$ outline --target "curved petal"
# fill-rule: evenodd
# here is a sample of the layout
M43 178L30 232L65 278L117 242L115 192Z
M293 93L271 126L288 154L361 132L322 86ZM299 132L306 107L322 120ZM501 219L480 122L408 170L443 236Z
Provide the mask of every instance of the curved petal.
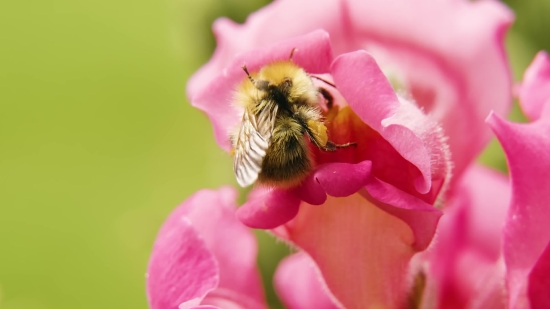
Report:
M180 308L191 308L198 305L217 305L221 298L247 308L264 308L264 295L258 270L256 266L257 245L253 233L240 223L235 216L237 191L232 188L224 187L218 190L200 190L174 210L164 223L157 237L149 268L148 287L156 288L149 293L151 300L157 297L164 298L169 297L181 289L187 289L200 279L195 273L212 261L213 266L211 270L215 276L215 284L209 285L208 294L201 294L201 297L187 298L184 304L179 297ZM193 256L192 252L204 249L209 258ZM170 278L177 278L177 283L172 282ZM199 243L191 242L195 237ZM165 240L167 235L173 238ZM216 303L210 301L218 299Z
M455 174L459 175L483 148L491 137L491 131L485 126L484 119L492 109L500 115L506 114L512 104L511 87L511 74L503 43L504 36L513 19L513 13L504 5L496 1L438 1L424 0L414 1L400 0L378 1L347 0L350 18L353 26L348 36L354 38L355 42L354 48L363 48L373 55L385 72L398 78L419 105L442 125L445 135L449 137L449 144L455 168Z
M416 191L423 194L428 193L432 186L432 178L441 179L446 182L450 177L450 163L448 151L441 131L434 122L424 115L421 111L405 101L400 100L378 66L374 58L364 51L357 51L339 56L332 65L331 70L335 82L339 90L352 109L363 122L376 131L405 159L414 165L420 173L414 170L405 171L386 168L385 172L392 172L396 173L387 177L394 180L412 178L408 182L413 183ZM373 168L379 162L373 161Z
M550 307L550 293L547 292L550 291L550 243L549 243L529 275L528 295L532 309L541 309Z
M199 305L206 294L216 288L219 280L217 264L211 252L207 249L206 244L199 236L197 232L186 218L180 218L165 225L157 237L149 263L147 274L147 293L149 304L152 309L169 309L176 308L182 304L188 308Z
M466 209L466 225L467 231L457 233L462 233L466 242L470 249L475 250L488 259L495 262L501 255L502 241L502 230L509 207L512 192L511 186L508 178L502 173L480 165L474 165L466 170L453 196L450 207L454 207Z
M226 151L230 151L229 132L240 122L242 115L242 111L232 105L233 95L237 85L247 77L241 66L245 63L251 73L266 64L278 60L288 59L292 49L297 48L292 60L309 73L327 73L332 59L332 52L328 32L318 30L305 35L279 42L275 45L249 50L231 59L230 63L221 70L203 87L199 89L194 89L194 84L190 84L191 104L206 113L212 122L217 143Z
M296 216L300 204L300 200L291 190L261 188L253 191L245 204L237 210L237 216L240 221L246 225L253 228L268 229L274 228L289 221Z
M208 306L214 306L221 309L268 309L265 305L252 298L251 295L244 294L240 293L236 293L235 291L230 289L219 288L209 293L203 300L202 303L204 304L208 304Z
M503 253L508 271L507 276L510 303L511 307L527 303L526 294L528 276L550 240L550 230L547 225L550 220L550 210L549 205L550 195L550 157L546 154L550 153L550 105L546 105L537 121L527 124L511 123L494 114L489 115L487 121L497 136L507 156L512 184L512 199L510 209L507 215L504 229L503 242Z
M320 165L314 172L309 175L299 187L290 190L273 188L272 189L262 188L252 191L247 202L237 211L238 218L246 225L254 228L271 229L287 222L296 216L301 200L314 205L319 205L324 203L327 198L327 194L337 197L341 197L348 196L356 192L364 186L369 180L371 163L368 160L357 164L339 163L332 163Z
M437 282L437 297L440 308L464 308L469 303L475 308L505 308L502 299L504 291L504 264L501 260L501 233L510 200L511 190L508 180L503 174L478 165L474 165L465 171L460 179L446 204L444 215L439 223L436 240L427 253L430 277ZM501 306L493 305L487 305L500 302Z
M321 4L315 0L303 0L298 2L291 0L280 0L273 2L261 9L251 14L243 25L234 22L225 18L218 19L213 26L217 42L217 47L210 61L205 65L190 78L187 90L189 97L193 97L197 91L204 89L209 82L231 62L234 57L242 52L268 45L317 30L322 29L330 33L333 43L339 44L341 41L345 41L345 33L340 20L334 17L342 14L341 0L334 0L322 1L323 9L310 10L313 7L317 7ZM289 51L285 51L285 57L288 56ZM307 11L307 18L303 17Z
M369 182L365 187L365 190L359 191L359 194L384 211L404 221L412 230L414 234L414 238L413 249L420 251L426 249L430 243L434 236L439 220L442 215L442 211L423 201L386 183L375 178L371 178Z
M377 306L391 308L397 308L405 302L407 285L407 269L409 261L415 252L413 248L414 234L407 224L377 207L359 195L355 194L350 196L341 198L329 197L322 206L302 205L296 217L284 226L284 230L278 228L274 232L290 241L302 249L313 259L320 271L329 290L343 307L366 308Z
M208 247L215 257L219 266L220 281L218 287L236 292L238 294L246 295L260 303L263 302L264 296L260 276L256 266L257 246L256 240L252 232L238 221L235 216L236 207L237 191L230 187L223 187L216 191L210 190L203 190L198 192L175 210L172 216L179 216L187 218L195 227L201 236L206 242Z
M274 276L274 283L277 293L287 308L292 309L310 308L323 309L333 309L340 308L334 304L320 274L313 261L305 253L301 252L287 257L280 262Z
M470 283L470 287L475 287L476 289L468 305L468 309L483 309L487 308L496 309L507 309L508 307L505 300L506 296L505 277L506 271L503 260L499 259L496 263L491 263L487 264L485 260L474 257L477 260L472 263L471 261L464 261L467 262L462 264L458 272L462 272L466 277L470 277L468 282L461 282L465 285Z
M326 201L326 195L337 197L343 197L348 196L360 190L369 180L371 169L371 161L364 161L357 164L341 163L331 163L320 165L311 175L306 178L301 186L295 189L295 193L305 202L314 205L320 205Z
M525 72L522 84L519 90L519 97L523 111L530 119L535 120L539 118L543 108L544 104L550 100L550 58L545 51L540 51Z

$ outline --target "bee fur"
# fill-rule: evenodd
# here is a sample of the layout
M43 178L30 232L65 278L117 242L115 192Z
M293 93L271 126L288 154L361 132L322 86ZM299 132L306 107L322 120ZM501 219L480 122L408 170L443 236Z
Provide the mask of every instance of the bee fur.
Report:
M328 109L332 106L332 97L326 89L316 87L310 75L292 61L276 61L263 67L258 72L250 73L245 65L243 69L247 77L236 90L235 103L244 108L243 118L240 124L229 137L233 146L235 175L239 184L244 187L256 183L269 186L287 188L299 185L313 169L315 165L305 135L317 147L324 151L335 151L339 148L349 147L356 143L338 145L329 140L320 105L320 95L326 99Z

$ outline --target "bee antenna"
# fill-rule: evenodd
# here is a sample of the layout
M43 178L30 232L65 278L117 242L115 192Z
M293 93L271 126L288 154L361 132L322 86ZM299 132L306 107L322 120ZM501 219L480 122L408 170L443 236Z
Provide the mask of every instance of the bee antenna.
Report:
M328 81L320 77L314 75L310 75L311 77L319 80L331 86L336 89L337 89L336 85L331 82Z
M297 51L297 48L293 48L291 51L290 55L289 56L289 60L291 61L295 52Z
M255 85L255 81L254 80L251 76L246 66L246 65L245 63L242 67L242 68L247 75L248 79Z

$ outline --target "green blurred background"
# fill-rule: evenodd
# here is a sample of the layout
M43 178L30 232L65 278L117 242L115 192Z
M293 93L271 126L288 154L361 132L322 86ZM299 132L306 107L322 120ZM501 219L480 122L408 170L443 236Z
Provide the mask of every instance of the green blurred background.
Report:
M144 290L146 264L157 229L172 208L201 187L215 188L223 184L235 184L229 157L215 145L208 119L186 102L184 87L189 76L209 58L215 45L210 26L215 17L226 16L240 22L251 12L269 2L248 0L160 1L101 0L88 2L63 0L39 1L0 1L0 309L127 308L147 308ZM517 0L507 2L516 11L517 19L508 40L515 76L518 80L538 49L550 50L550 0ZM278 308L270 283L273 264L289 251L285 246L260 232L260 261L270 300ZM501 169L505 169L505 161L497 143L493 142L481 158L483 162ZM512 118L521 120L522 116L516 108Z

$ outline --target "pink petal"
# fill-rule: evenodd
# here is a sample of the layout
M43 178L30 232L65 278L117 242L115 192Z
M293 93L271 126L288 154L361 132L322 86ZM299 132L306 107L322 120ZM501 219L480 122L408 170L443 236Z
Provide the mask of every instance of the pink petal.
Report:
M340 14L342 7L340 1L334 0L322 1L323 10L311 10L312 7L317 7L321 4L314 0L293 1L284 0L274 2L251 14L243 26L225 18L218 19L213 26L217 42L217 47L211 60L190 78L187 89L189 97L193 97L197 92L203 90L215 76L225 69L235 56L243 52L269 45L311 32L319 29L323 29L331 34L333 42L338 44L346 39L340 20L334 17ZM285 51L285 57L288 57L289 51ZM303 17L307 11L307 18ZM311 56L311 60L317 60Z
M360 190L369 180L371 169L371 161L364 161L357 164L339 163L329 163L318 166L314 172L304 181L302 185L295 190L296 194L304 201L310 204L319 205L326 201L326 195L337 197L343 197L348 196Z
M468 286L468 290L472 294L468 294L469 300L467 308L472 309L484 309L488 308L495 309L507 309L506 298L505 275L506 271L503 260L499 258L498 262L490 263L482 257L470 254L473 252L468 252L460 257L458 262L457 273L463 274L460 283L463 287ZM440 308L452 308L444 305Z
M465 210L465 230L454 232L462 234L464 240L469 248L477 251L492 261L496 261L501 256L502 238L502 229L504 225L506 214L510 205L511 189L508 178L503 173L478 165L474 165L467 169L453 193L448 208L454 207Z
M412 245L414 249L420 251L426 249L433 238L440 218L442 214L440 210L425 202L382 181L372 177L364 189L358 193L382 210L408 224L414 234L414 242Z
M237 192L234 188L224 187L216 191L205 190L200 191L187 201L183 207L176 209L181 211L181 215L188 218L200 233L201 237L206 241L208 247L215 256L219 266L220 276L219 288L224 288L252 298L261 303L264 299L260 275L256 266L257 250L256 239L251 231L239 222L235 217Z
M504 262L501 258L496 264L492 264L492 269L487 269L485 275L477 286L478 290L470 304L468 309L483 309L487 308L498 309L504 309L508 308L505 300L506 298L505 275L506 272ZM463 272L471 272L472 270L467 268L467 265Z
M184 302L188 308L198 305L206 295L217 287L219 278L217 264L213 256L207 248L205 243L199 236L197 232L186 218L180 218L180 220L175 220L168 225L165 225L157 237L149 263L147 275L147 292L149 304L152 309L171 309L176 308Z
M401 156L415 167L407 170L393 169L395 159L391 160L380 158L381 160L373 160L373 170L380 170L384 175L378 177L401 182L401 186L405 187L409 184L414 184L414 191L424 194L429 192L432 186L432 178L444 181L448 180L450 173L449 156L442 133L435 123L426 116L417 108L397 97L393 89L373 58L364 51L358 51L339 56L334 62L331 69L336 85L353 110L362 121L381 135L397 152ZM435 193L430 199L434 201L440 189L439 185ZM378 168L377 164L387 164L382 168Z
M535 120L539 118L543 108L544 104L550 100L550 58L545 51L540 51L525 72L523 81L519 91L519 97L523 111L530 119Z
M530 301L531 309L539 309L550 308L550 269L550 243L549 243L529 275L529 281L528 294Z
M246 225L253 228L268 229L274 228L290 220L295 217L299 208L300 200L291 190L261 188L254 191L246 202L237 212L237 216L240 221Z
M274 45L246 51L234 58L207 83L205 87L195 90L195 84L191 83L188 91L191 95L191 104L206 113L213 124L217 143L226 151L230 150L229 133L241 120L242 112L232 105L233 93L237 85L245 79L246 75L242 68L243 64L247 65L248 69L252 72L271 62L278 60L287 60L292 50L297 49L293 57L294 62L305 69L309 73L327 73L332 59L332 53L328 34L321 29L302 36L279 42Z
M507 216L504 229L503 252L508 272L507 276L510 302L511 308L527 303L526 297L527 281L529 274L539 259L550 240L550 230L547 225L550 220L550 210L548 202L550 198L550 158L550 138L550 105L546 105L539 119L531 124L518 124L508 122L492 113L487 120L502 145L507 157L512 181L512 197L511 206Z
M429 276L436 281L439 308L464 308L467 303L475 303L478 308L483 308L483 304L488 306L484 308L504 308L504 303L502 299L504 288L504 263L500 261L501 237L501 232L505 216L509 203L511 188L505 175L482 166L474 165L465 171L446 203L445 214L439 223L436 240L427 253L430 267ZM502 306L490 305L496 302Z
M185 287L195 280L195 270L201 270L192 263L200 263L199 259L195 261L190 253L178 247L162 255L161 254L173 246L184 245L191 237L174 229L181 229L182 224L187 224L194 232L215 264L212 269L216 279L215 285L210 287L208 295L203 295L199 298L181 305L181 308L190 308L199 304L203 305L208 304L215 297L220 300L220 293L229 300L241 305L246 304L245 308L263 308L264 298L260 277L256 266L257 246L255 238L251 231L241 224L235 217L237 191L229 187L225 187L218 190L201 190L195 194L175 209L165 222L157 238L157 243L166 235L175 234L184 238L172 240L168 243L163 242L155 245L149 268L153 267L159 271L176 278L183 278L178 283ZM151 299L155 297L165 297L171 286L160 285L163 289L156 289L150 293ZM148 279L148 285L156 286L158 282ZM185 267L193 267L192 272ZM199 249L199 245L191 244ZM179 268L185 269L183 273Z
M484 147L492 135L484 122L486 115L492 110L503 116L511 107L511 75L503 43L504 36L513 19L513 13L502 4L496 1L435 1L429 0L409 1L405 0L371 1L354 0L349 2L348 12L353 26L347 35L354 39L355 45L351 48L363 48L373 55L384 70L400 78L413 96L417 104L442 124L444 132L449 138L449 144L455 168L453 173L458 176Z
M366 184L369 178L371 165L369 161L365 161L357 164L339 163L332 163L320 165L300 186L292 190L272 188L262 188L254 190L247 201L237 212L238 218L246 225L254 228L271 229L287 222L296 216L301 200L308 202L315 205L319 205L325 202L327 194L337 197L341 197L348 196L356 192Z
M287 257L281 261L274 275L274 282L277 293L287 308L292 309L310 308L323 309L327 309L338 308L331 299L319 271L313 261L305 253L301 252Z
M329 197L322 206L301 205L298 215L286 225L284 230L280 229L275 231L302 249L313 259L320 271L329 290L343 307L368 308L375 305L390 308L397 308L404 304L407 285L407 267L410 259L415 252L413 248L414 235L407 224L377 207L359 195L355 194L344 198Z
M219 288L209 293L204 299L203 303L217 308L224 309L268 309L264 304L259 303L248 295L244 294L236 293L229 289Z

